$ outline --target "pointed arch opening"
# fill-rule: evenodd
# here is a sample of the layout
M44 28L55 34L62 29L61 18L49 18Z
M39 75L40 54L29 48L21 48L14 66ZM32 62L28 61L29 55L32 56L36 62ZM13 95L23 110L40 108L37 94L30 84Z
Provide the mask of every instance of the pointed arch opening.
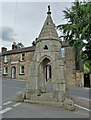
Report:
M47 84L50 84L52 80L52 64L51 60L47 57L44 57L44 60L43 58L39 66L39 79L40 85L39 83L41 91L44 92L48 92L46 91L47 87ZM48 89L49 89L49 88L48 87Z

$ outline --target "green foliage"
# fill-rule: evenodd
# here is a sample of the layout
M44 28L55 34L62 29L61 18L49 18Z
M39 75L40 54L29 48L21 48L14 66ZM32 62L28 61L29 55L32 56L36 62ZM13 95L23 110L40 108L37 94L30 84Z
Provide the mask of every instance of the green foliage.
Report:
M88 60L91 66L91 2L80 2L77 0L78 1L74 2L70 8L66 8L63 12L64 12L64 19L66 19L68 21L67 24L63 24L59 25L58 26L57 28L61 31L63 32L64 40L68 42L71 46L73 46L76 51L76 55L77 55L76 57L80 56L80 57L83 61L85 64ZM87 42L88 43L84 43L83 40L86 40ZM85 51L82 50L83 47L85 47Z
M84 73L88 74L90 72L90 68L89 61L86 61L84 64Z

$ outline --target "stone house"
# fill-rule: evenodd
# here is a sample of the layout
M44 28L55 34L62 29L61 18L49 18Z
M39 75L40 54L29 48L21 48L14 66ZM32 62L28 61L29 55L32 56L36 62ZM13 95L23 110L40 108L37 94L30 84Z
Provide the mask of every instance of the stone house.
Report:
M22 48L17 49L13 44L12 46L12 50L7 51L7 49L3 47L2 50L2 78L10 78L15 79L19 80L17 79L23 80L27 80L28 78L29 65L31 61L32 57L34 53L35 48L33 47L35 46Z

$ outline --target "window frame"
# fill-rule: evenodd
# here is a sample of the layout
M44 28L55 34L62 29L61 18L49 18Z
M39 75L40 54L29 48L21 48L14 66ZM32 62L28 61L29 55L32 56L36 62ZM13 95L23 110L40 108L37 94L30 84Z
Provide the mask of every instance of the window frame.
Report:
M46 81L47 83L50 79L51 81L52 75L52 66L49 64L47 64L46 67Z
M63 47L61 47L61 58L65 58L66 57L65 52L65 48Z
M4 57L4 63L8 63L8 56L6 54Z
M4 66L3 73L5 75L9 74L8 73L8 67L6 66ZM6 70L6 68L7 68L7 69Z
M20 58L19 59L20 61L24 61L25 59L25 53L20 53Z
M22 64L19 68L19 75L24 75L25 73L25 68Z

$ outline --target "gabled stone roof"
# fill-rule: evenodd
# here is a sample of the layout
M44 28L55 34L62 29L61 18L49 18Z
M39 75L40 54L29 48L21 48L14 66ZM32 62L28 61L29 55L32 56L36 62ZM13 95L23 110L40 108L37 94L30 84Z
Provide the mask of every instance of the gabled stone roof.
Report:
M27 47L15 49L3 52L2 55L3 57L5 55L16 54L24 52L30 52L35 51L35 46L30 46L32 47Z
M52 17L51 19L51 14L50 9L48 9L47 16L47 17L42 28L38 38L38 40L49 39L55 39L59 40L59 38L56 30L55 25L53 22Z

